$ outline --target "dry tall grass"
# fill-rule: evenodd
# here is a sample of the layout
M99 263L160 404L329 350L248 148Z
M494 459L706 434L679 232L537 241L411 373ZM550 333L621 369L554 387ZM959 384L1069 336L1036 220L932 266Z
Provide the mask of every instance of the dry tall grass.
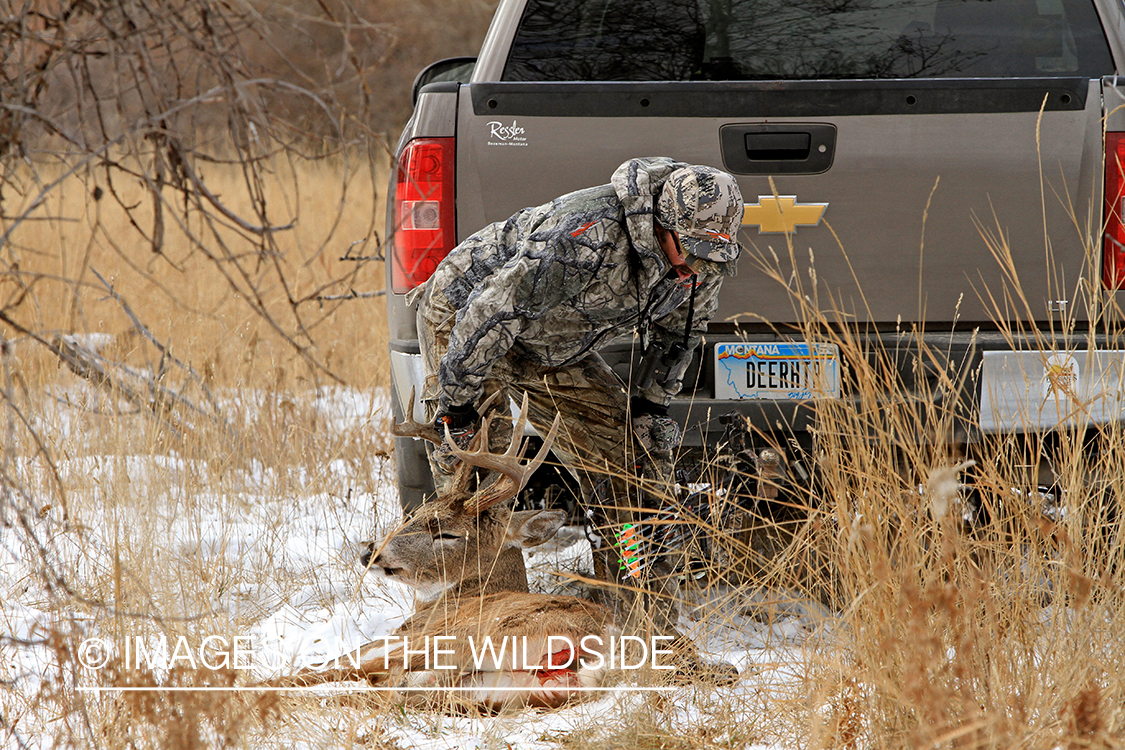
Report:
M33 331L103 336L96 341L109 355L152 358L136 327L94 273L101 274L151 332L216 386L276 387L309 386L326 381L325 375L293 361L292 348L271 331L268 317L302 345L310 345L329 371L347 373L348 384L363 387L386 385L386 344L385 306L382 298L326 299L379 292L383 285L383 265L380 261L346 259L371 257L379 254L387 168L352 155L312 159L278 159L272 166L262 199L278 227L291 224L293 228L275 233L277 252L249 263L253 274L242 277L233 268L233 259L254 258L256 247L231 226L215 229L189 210L187 227L169 218L161 253L155 253L147 238L153 221L152 196L140 180L108 183L101 174L85 173L63 180L9 237L4 260L8 271L0 279L0 294L8 305L30 289L30 297L12 314ZM209 188L240 216L253 214L244 175L237 164L213 165L202 174ZM12 180L25 190L6 189L5 216L18 217L38 198L40 186L60 178L65 165L48 163L29 168ZM57 368L48 355L46 368L33 340L15 340L17 360L35 369L20 372L25 378L50 379ZM212 247L210 258L197 249L186 230ZM174 206L179 200L174 189L165 187L163 199ZM15 222L0 220L0 234Z
M948 368L949 353L916 330L906 335L926 376L905 388L894 352L870 348L855 325L842 325L831 301L799 287L793 296L802 313L805 338L837 345L845 363L846 398L822 402L817 417L815 455L802 457L816 478L810 491L791 494L780 525L775 517L752 516L739 534L715 527L729 563L706 571L726 597L720 612L783 618L796 602L822 602L831 612L818 635L806 642L793 668L801 677L786 687L762 736L804 747L887 748L1125 747L1125 599L1125 530L1120 510L1125 494L1125 431L1120 423L982 435L975 418L950 397L964 390L966 373ZM994 322L1002 333L1042 340L1028 320L1035 317L1029 312L1009 323L997 309ZM1103 331L1116 331L1119 312L1085 301ZM792 284L771 255L758 257L758 271ZM1080 333L1068 345L1075 350L1100 347ZM994 240L997 261L1012 257L1002 240ZM1019 303L1023 296L1017 286L999 298ZM1125 349L1118 333L1103 348ZM1073 401L1070 405L1081 416L1090 404ZM760 587L766 596L748 599L747 591ZM710 477L719 478L729 467L717 465ZM1089 258L1100 257L1091 241Z
M909 398L887 400L881 384L894 381L894 369L884 357L867 363L851 350L851 372L857 383L858 403L829 407L820 426L824 495L811 523L820 527L812 537L830 584L832 609L840 613L832 643L812 650L813 694L825 713L809 715L812 742L822 746L875 747L1052 747L1119 746L1125 737L1125 682L1115 666L1125 660L1125 623L1120 574L1125 555L1119 512L1125 442L1119 425L1087 432L1063 429L1042 438L1008 435L989 438L978 444L914 443L902 437L932 434L934 426L951 422L947 408ZM1097 714L1081 731L1071 719L1076 709ZM1040 464L1055 480L1048 496L1040 486Z
M312 161L277 162L262 192L279 224L295 224L276 236L277 255L261 258L257 276L232 277L233 262L202 255L179 226L167 226L161 254L155 254L142 226L152 221L151 196L143 185L117 180L117 200L107 200L108 187L89 174L64 179L35 212L17 227L12 219L64 170L60 164L38 162L7 185L0 234L14 226L4 253L0 289L7 315L31 333L6 339L0 361L4 402L0 523L5 574L0 599L17 607L4 612L0 650L51 655L47 663L29 673L19 657L0 668L0 736L118 747L133 743L182 747L233 742L256 714L221 695L129 695L105 700L73 691L82 678L74 651L82 637L189 636L197 645L203 634L239 634L295 596L326 597L342 580L329 581L294 541L309 521L341 538L335 557L347 576L352 560L346 544L372 532L374 496L387 488L385 307L381 296L316 300L377 292L383 286L383 263L340 259L376 255L386 168L336 157ZM39 341L73 340L102 355L113 373L134 372L202 408L176 407L177 424L188 429L178 439L169 433L167 411L138 409L118 389L75 377ZM206 171L207 186L237 212L249 201L238 166L213 165ZM234 673L180 669L167 678L178 684L219 685ZM229 226L214 233L233 257L255 258L254 245ZM152 684L152 674L106 670L101 677L116 686ZM28 630L17 621L23 606L38 612L38 625ZM313 367L279 332L292 336L324 367ZM168 364L174 359L193 369L197 379Z

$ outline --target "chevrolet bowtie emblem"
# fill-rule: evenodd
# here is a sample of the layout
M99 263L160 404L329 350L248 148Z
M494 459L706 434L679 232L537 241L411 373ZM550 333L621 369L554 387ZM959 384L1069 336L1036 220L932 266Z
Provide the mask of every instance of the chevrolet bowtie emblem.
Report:
M758 225L759 234L776 233L794 233L797 226L814 226L819 224L828 203L796 203L796 196L759 196L759 204L745 204L742 225Z

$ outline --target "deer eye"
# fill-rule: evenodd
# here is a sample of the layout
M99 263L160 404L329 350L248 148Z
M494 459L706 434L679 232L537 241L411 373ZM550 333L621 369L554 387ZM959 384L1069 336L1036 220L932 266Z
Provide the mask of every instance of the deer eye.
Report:
M441 531L433 534L434 541L457 541L463 538L461 536L453 533Z

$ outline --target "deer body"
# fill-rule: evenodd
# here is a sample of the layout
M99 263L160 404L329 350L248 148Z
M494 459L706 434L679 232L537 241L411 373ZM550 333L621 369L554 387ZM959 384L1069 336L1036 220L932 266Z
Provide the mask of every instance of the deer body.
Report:
M315 673L320 679L365 679L379 685L398 685L404 694L420 701L466 704L492 710L530 706L554 708L580 695L574 688L600 687L608 673L606 651L616 633L605 608L574 597L511 592L499 592L485 596L445 599L420 607L391 637L367 644L358 651L358 666ZM457 688L454 694L410 692L415 688Z
M474 441L485 446L473 452L452 447L462 460L452 492L426 503L385 539L369 544L360 561L371 573L414 587L421 600L416 610L394 635L361 647L344 669L304 670L289 681L307 684L344 679L363 679L380 684L395 685L424 699L438 696L489 710L526 706L556 707L580 695L577 689L601 686L607 674L609 661L602 654L618 635L608 609L579 598L528 593L521 548L538 545L553 537L566 518L562 511L510 511L509 504L546 455L558 427L557 419L537 457L525 465L519 463L519 444L527 411L525 403L506 454L488 453L488 422ZM396 433L440 441L432 429L412 421L396 427ZM468 489L473 466L499 473L499 478L472 491ZM421 693L416 688L457 688L452 694Z

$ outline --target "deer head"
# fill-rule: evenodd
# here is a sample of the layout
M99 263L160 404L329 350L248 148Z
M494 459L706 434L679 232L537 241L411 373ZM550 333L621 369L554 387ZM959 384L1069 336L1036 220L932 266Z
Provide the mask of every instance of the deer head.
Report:
M538 545L552 538L565 519L564 512L539 510L512 512L509 501L515 498L543 462L557 434L561 418L557 416L538 453L529 462L522 462L524 428L527 420L527 399L526 394L506 452L500 454L489 452L489 419L485 421L467 450L456 445L446 428L444 437L429 425L421 424L410 418L393 429L395 435L424 438L438 444L443 440L461 460L449 492L422 505L412 516L385 538L369 545L361 558L361 564L380 575L415 587L426 601L452 590L458 596L510 591L527 591L526 577L520 548ZM470 487L477 467L490 472L475 488Z
M557 666L579 654L572 646L559 652L551 636L579 645L588 634L598 636L605 645L621 634L612 624L612 612L599 605L573 597L528 593L520 547L542 543L553 536L566 517L561 511L511 512L509 501L519 493L549 452L561 422L557 415L538 455L524 464L522 438L528 410L526 397L507 450L500 454L489 452L488 419L467 450L456 446L447 429L443 437L432 428L409 419L394 429L395 434L445 442L462 461L449 492L424 504L385 539L370 544L361 562L378 574L414 586L426 599L395 633L416 645L435 635L450 639L446 666L433 669L414 652L408 652L407 642L374 641L358 649L358 666L308 669L264 683L271 686L315 685L330 681L360 679L401 686L407 699L432 699L435 693L411 694L411 687L449 687L471 691L457 694L452 706L494 709L532 705L553 708L582 695L579 688L600 686L608 670L605 661L593 666L577 661ZM474 653L473 639L488 636L502 643L519 637L524 660L517 664L515 649L483 663ZM471 481L476 468L489 470L485 480L474 488Z

